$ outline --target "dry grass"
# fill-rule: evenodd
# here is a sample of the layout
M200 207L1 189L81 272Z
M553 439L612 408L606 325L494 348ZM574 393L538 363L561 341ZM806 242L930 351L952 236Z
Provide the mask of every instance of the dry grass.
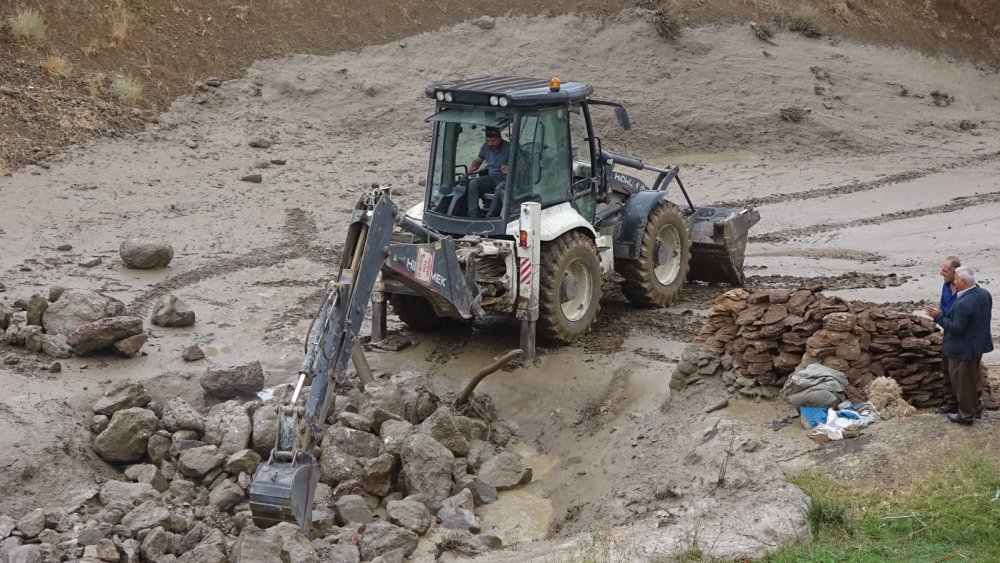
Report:
M83 77L82 82L85 91L92 97L98 97L103 93L107 79L107 75L100 72L93 72Z
M114 47L122 45L127 37L131 22L131 16L123 6L119 6L113 10L111 18L111 38L110 45Z
M127 75L116 75L112 80L110 86L110 91L113 98L126 105L137 105L142 99L142 85L134 77Z
M652 16L652 20L658 35L668 40L673 40L679 37L682 32L682 25L680 19L670 10L666 7L661 7L653 12Z
M53 78L61 80L69 78L72 73L72 64L57 52L53 51L46 56L40 64L41 68L45 71L47 75Z
M819 10L812 5L804 4L800 4L793 12L785 17L786 28L792 31L797 32L807 37L815 38L821 36L822 32L819 22L821 18L821 14Z
M8 175L12 174L14 169L13 166L4 160L0 160L0 177L8 176Z
M15 40L25 40L30 42L39 43L44 42L46 29L42 14L34 8L21 8L12 16L8 20L10 31Z
M247 20L250 10L250 5L233 5L232 8L234 16L237 20L242 21Z

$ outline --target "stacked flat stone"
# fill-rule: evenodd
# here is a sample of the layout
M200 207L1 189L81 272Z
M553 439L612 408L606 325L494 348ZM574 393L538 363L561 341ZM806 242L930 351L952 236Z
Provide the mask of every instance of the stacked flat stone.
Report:
M736 289L720 296L710 310L699 338L705 345L724 350L732 360L733 372L724 374L724 380L735 391L743 392L758 386L782 386L790 374L812 363L819 363L844 372L850 384L847 395L853 400L863 400L865 388L877 377L886 376L896 380L902 389L904 398L916 406L934 406L941 403L940 366L941 335L931 319L886 310L876 304L823 295L820 287L794 290L763 290L752 293Z

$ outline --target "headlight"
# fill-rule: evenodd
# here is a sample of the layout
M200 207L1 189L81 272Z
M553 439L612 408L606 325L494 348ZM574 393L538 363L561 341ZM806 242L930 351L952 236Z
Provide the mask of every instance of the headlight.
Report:
M444 92L442 91L437 91L436 94L436 99L439 101L444 101Z
M451 92L445 92L444 95L444 101L448 102L452 102L453 101L453 97Z
M489 101L492 106L496 106L500 103L499 102L498 96L494 95L489 97Z
M502 107L507 107L509 102L507 98L505 97L500 97L499 100L499 105Z

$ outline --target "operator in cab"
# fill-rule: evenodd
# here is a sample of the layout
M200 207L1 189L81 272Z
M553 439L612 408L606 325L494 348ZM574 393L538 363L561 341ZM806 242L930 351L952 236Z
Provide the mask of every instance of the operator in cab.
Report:
M485 127L485 141L476 157L469 166L468 171L470 178L485 162L487 169L488 175L472 178L469 183L468 216L475 218L480 216L480 198L485 194L498 192L497 188L504 184L508 170L508 163L510 156L510 143L502 138L500 130L493 127ZM500 196L495 196L488 214L493 215L498 214L500 210Z

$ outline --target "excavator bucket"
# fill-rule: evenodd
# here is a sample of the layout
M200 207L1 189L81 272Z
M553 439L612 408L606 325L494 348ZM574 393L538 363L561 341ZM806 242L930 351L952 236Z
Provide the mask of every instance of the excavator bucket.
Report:
M717 283L726 283L739 286L743 285L744 279L743 266L749 229L760 220L759 212L752 208L740 209L704 206L699 208L687 218L691 243L691 258L688 279Z
M296 522L304 532L308 532L310 524L310 514L320 473L317 461L310 454L300 454L295 463L276 462L271 460L262 463L255 474L250 487L250 506L254 524L261 528L266 528L281 522Z

